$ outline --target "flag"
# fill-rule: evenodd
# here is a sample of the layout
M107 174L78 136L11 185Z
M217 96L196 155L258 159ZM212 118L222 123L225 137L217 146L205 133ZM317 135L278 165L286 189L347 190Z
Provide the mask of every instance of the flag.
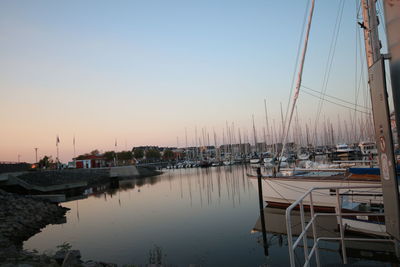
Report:
M75 136L73 136L73 144L75 147Z
M59 142L60 144L60 140L58 135L57 134L56 140L56 144L57 146Z
M115 139L115 147L117 147L117 139Z

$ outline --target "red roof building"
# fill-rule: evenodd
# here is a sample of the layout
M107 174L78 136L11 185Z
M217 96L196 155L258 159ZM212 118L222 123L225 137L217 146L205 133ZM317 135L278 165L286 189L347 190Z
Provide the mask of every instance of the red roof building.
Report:
M87 155L83 156L80 156L79 159L75 159L75 164L76 168L94 168L105 167L106 165L106 161L104 157L96 155Z

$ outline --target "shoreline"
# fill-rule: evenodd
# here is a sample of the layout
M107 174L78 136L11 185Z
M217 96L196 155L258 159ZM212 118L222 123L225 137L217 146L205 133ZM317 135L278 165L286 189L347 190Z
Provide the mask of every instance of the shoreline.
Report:
M23 249L23 242L38 233L45 227L50 224L61 224L66 222L66 213L69 209L48 201L28 196L7 192L1 189L0 190L0 266L18 266L22 264L27 264L24 266L89 266L93 267L102 266L117 266L117 264L92 261L82 262L80 250L72 250L68 243L58 246L54 249L60 249L53 255L41 254L34 250L30 251ZM39 172L25 173L17 178L42 187L66 184L65 181L72 182L86 182L86 186L109 181L113 179L134 178L138 179L155 176L163 173L149 168L140 167L137 174L124 177L111 177L105 174L104 170L97 170L88 176L91 171L72 171L68 170L56 171L43 171Z

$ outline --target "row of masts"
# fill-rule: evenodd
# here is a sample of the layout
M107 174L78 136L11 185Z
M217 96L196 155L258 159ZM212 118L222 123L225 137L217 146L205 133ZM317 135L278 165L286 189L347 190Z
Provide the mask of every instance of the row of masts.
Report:
M257 127L254 116L252 114L252 132L250 135L248 130L236 127L234 122L230 122L226 121L225 126L218 134L214 128L210 131L205 126L199 130L196 126L194 132L194 137L189 143L188 130L186 127L184 133L185 147L195 147L199 148L212 146L216 148L223 146L223 150L232 154L232 147L243 147L242 153L246 154L254 152L263 152L271 150L277 144L282 144L283 128L283 123L277 123L274 118L270 124L267 107L266 100L264 100L265 108L265 125L261 127ZM374 136L371 118L368 116L353 118L352 113L349 113L349 121L343 120L337 114L337 122L335 125L332 119L326 118L316 126L312 124L311 118L306 123L300 120L296 109L293 125L288 136L287 143L293 143L300 147L332 146L342 143L352 144L364 141L370 141L374 140ZM179 137L177 137L177 148L184 148L179 142ZM249 150L247 145L243 144L251 144L251 149Z

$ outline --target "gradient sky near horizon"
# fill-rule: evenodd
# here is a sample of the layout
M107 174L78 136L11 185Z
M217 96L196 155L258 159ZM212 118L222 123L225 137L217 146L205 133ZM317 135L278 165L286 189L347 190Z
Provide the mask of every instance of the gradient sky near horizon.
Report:
M187 129L189 146L193 144L195 126L200 134L202 128L216 131L220 142L222 131L227 122L251 134L253 113L259 128L265 125L263 98L267 99L270 120L280 123L280 103L287 104L307 0L277 1L260 0L244 1L229 0L213 1L94 1L25 1L3 0L0 4L0 120L1 126L0 161L16 161L19 154L21 161L33 162L35 158L34 147L38 147L39 157L56 154L56 135L60 137L60 159L66 163L73 155L72 139L76 137L76 153L81 154L96 149L103 151L114 149L114 141L118 139L118 150L144 145L177 146L177 136L181 146L185 145L185 128ZM345 1L343 16L327 90L328 94L355 102L355 80L356 53L361 53L356 48L356 1ZM317 0L303 77L303 84L316 90L321 90L333 31L340 1ZM302 121L314 120L318 99L301 93L297 111ZM323 115L337 121L337 113L346 118L350 110L326 103L323 109Z

